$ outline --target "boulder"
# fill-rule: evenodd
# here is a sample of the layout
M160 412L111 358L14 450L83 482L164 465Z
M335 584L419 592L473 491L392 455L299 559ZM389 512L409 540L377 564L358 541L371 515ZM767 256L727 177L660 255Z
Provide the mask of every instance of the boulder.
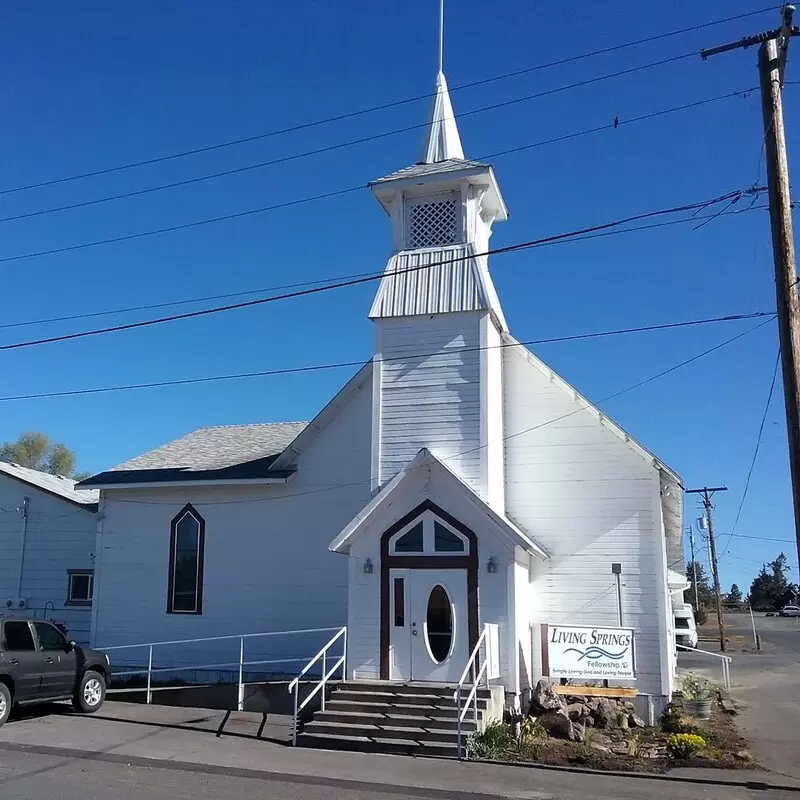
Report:
M570 719L574 721L578 721L585 717L589 716L590 712L589 708L584 703L576 702L567 703L566 711Z
M628 728L643 728L647 726L643 719L634 713L630 713L628 717Z
M597 726L603 728L613 728L618 727L618 709L616 704L613 700L603 699L598 704L598 706L593 715L595 719Z
M538 716L537 721L551 737L560 739L571 740L573 733L573 725L569 718L563 710L549 710Z
M550 711L562 711L566 717L566 711L567 705L563 698L555 692L554 688L550 682L541 678L537 683L532 693L530 704L530 713L535 716L543 714Z

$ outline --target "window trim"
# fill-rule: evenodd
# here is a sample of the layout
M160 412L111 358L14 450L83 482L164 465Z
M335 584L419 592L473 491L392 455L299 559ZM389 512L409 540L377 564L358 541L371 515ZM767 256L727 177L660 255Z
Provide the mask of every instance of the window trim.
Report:
M63 605L73 607L90 607L93 601L94 587L94 569L67 569L68 576L67 597ZM90 577L90 596L88 600L73 598L73 577L78 576L88 576Z
M198 615L202 614L203 596L204 556L205 534L205 520L191 504L186 504L176 516L170 521L170 539L168 585L167 607L166 614L181 614ZM175 609L174 604L175 564L175 556L177 540L177 526L189 514L198 524L198 548L197 571L196 601L194 610Z
M436 513L426 509L416 517L391 536L388 542L388 554L392 556L406 556L412 558L428 557L445 558L452 556L469 556L472 548L470 540L452 524ZM437 522L463 542L464 550L435 550L435 533L434 526ZM423 549L419 551L397 551L394 544L420 523L423 525Z

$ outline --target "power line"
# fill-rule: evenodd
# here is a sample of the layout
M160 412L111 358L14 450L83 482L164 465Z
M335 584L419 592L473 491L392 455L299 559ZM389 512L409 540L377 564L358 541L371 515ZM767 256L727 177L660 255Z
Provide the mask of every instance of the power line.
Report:
M115 244L194 228L247 217L264 213L337 197L361 191L366 187L361 184L353 186L270 205L199 220L98 240L0 258L0 263L6 263L85 249L110 244ZM526 150L534 147L575 138L578 136L613 128L613 122L608 125L558 137L539 143L524 145L487 156L482 158L492 158ZM684 105L625 121L621 121L617 126L658 116L745 94L751 90L737 91L705 100Z
M0 351L6 351L134 329L262 305L278 301L306 296L380 280L384 276L384 271L361 277L341 280L326 285L286 292L272 296L146 320L15 343L0 346ZM439 261L438 265L461 262L483 257L519 251L621 226L633 222L650 218L705 208L716 203L727 201L734 197L762 191L756 188L730 192L718 198L635 215L611 222L502 247ZM392 272L392 277L429 268L427 264Z
M181 379L93 388L0 397L0 402L87 395L198 384L258 377L276 376L364 366L369 360L364 358L355 360L286 368ZM536 345L578 341L606 337L700 326L715 323L746 320L764 317L774 318L774 312L753 312L749 313L613 330L570 335L488 346L466 347L446 352L458 354L510 347L524 347ZM373 359L371 363L386 363L406 359L402 357ZM414 354L418 358L427 358L441 355L443 350L430 353Z
M676 364L671 367L612 394L592 404L586 400L590 405L597 406L657 380L725 347L762 327L772 320L767 320L715 346ZM225 501L196 504L214 506L236 504L244 502L251 503L269 502L301 496L311 495L338 489L362 486L369 486L368 482L352 482L346 483L324 485L311 490L279 496L246 501ZM530 428L504 436L503 441L540 429L587 410L585 406L581 406L572 412L553 418ZM153 501L125 500L121 499L120 502L143 505L171 506L177 503ZM481 445L440 460L447 461L478 450L484 449L487 445Z
M8 194L127 170L209 152L350 119L434 97L431 92L395 101L262 133L177 152L163 156L128 163L120 165L0 190L0 195ZM631 41L624 43L502 74L449 88L451 93L559 66L641 45L740 20L776 10L779 6L767 8L728 17Z
M749 468L743 492L737 511L734 523L725 546L723 556L727 549L738 525L744 504L746 499L755 465L757 460L758 455L766 421L773 396L780 362L780 348L779 350L776 359L767 400L759 426L756 443L754 451Z
M65 205L18 214L0 218L0 222L13 221L66 211L149 194L156 192L195 184L206 181L299 160L307 157L324 154L424 128L429 124L424 122L359 138L269 160L159 185ZM456 115L460 119L491 111L593 84L613 78L636 73L648 69L673 63L697 56L696 51L678 56L674 56L623 70L538 92L511 100L496 103Z

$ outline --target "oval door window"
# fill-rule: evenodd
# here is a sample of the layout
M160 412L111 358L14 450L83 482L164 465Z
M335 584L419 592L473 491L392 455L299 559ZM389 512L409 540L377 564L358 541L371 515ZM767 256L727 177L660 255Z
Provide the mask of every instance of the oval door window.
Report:
M440 585L436 585L431 591L428 601L426 621L426 636L430 653L435 663L442 663L449 655L452 647L453 637L453 620L452 605L446 590Z

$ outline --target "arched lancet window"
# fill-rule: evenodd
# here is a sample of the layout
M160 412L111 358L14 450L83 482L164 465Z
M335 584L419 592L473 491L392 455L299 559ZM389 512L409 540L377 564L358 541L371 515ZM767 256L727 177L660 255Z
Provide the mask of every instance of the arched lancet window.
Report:
M171 522L169 579L167 613L202 614L204 545L205 521L191 505L187 505Z

